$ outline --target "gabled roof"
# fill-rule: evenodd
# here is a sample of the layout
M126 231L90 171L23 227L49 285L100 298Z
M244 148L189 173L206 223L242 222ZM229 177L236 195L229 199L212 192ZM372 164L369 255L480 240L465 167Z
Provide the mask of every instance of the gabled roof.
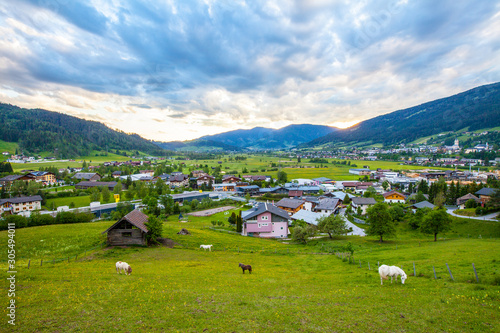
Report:
M436 206L431 203L427 201L424 201L414 204L411 206L409 207L413 207L417 209L424 208L428 208L432 209Z
M112 187L114 188L117 184L117 182L102 182L86 181L82 181L78 183L75 186L95 187L101 186Z
M394 191L388 191L390 192L383 193L384 198L388 198L386 197L396 194L404 198L406 198L405 195L399 192L392 190Z
M301 200L286 198L284 198L275 204L277 205L275 206L288 208L295 209L299 207L305 203L305 201Z
M39 195L33 195L35 196L18 197L2 199L0 199L0 205L2 205L5 203L11 203L15 204L16 203L20 203L36 201L41 201L43 200L41 196Z
M490 196L494 194L498 189L492 188L483 188L478 191L474 193L477 195Z
M359 205L368 205L375 204L377 203L375 199L370 197L369 198L359 197L355 197L351 199L354 204Z
M475 202L480 202L480 199L472 194L470 193L467 194L459 198L457 198L457 205L461 202L463 203L471 199L477 201Z
M98 175L101 177L101 175L97 173L85 173L77 172L73 177L73 178L80 179L91 179L93 176Z
M103 234L108 232L108 231L112 229L122 221L125 220L138 228L142 231L148 234L148 230L145 224L146 223L148 222L148 216L138 210L133 210L133 211L129 213L122 218L110 227L105 231L104 230Z
M245 221L252 218L257 216L266 212L270 212L270 213L281 217L289 220L289 216L287 212L271 204L265 203L260 203L257 207L250 210L251 212L247 214L246 215L242 212L242 217Z
M316 210L335 210L338 205L340 200L337 198L323 198L325 199L320 199L319 202L318 206L315 207Z
M298 197L302 196L303 195L303 191L299 190L290 190L288 194L289 196Z

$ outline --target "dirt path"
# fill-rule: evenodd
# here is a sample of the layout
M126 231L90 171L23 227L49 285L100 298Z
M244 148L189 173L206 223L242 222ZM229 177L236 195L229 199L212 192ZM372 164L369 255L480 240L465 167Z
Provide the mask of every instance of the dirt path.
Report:
M224 207L220 207L206 210L190 213L186 214L192 216L199 216L197 217L204 216L210 216L217 213L233 209L235 209L235 207L233 206L222 206Z

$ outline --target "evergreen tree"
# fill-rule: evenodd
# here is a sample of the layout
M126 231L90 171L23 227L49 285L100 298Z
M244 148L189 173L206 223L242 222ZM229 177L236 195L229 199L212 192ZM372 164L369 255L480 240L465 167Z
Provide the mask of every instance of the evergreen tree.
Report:
M236 224L236 231L240 233L242 232L242 224L243 224L241 215L241 211L240 209L239 214L237 217Z

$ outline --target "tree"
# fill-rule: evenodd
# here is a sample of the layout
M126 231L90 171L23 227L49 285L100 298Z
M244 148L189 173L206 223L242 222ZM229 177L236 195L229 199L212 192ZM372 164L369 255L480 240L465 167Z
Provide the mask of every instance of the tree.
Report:
M477 207L477 203L474 199L470 199L466 201L464 206L466 207L464 208L475 208Z
M99 201L101 196L101 193L100 193L98 188L96 187L92 187L90 191L90 201L92 202Z
M110 200L111 194L108 187L106 186L104 186L101 192L102 197L103 201L104 202L108 202Z
M363 196L367 198L370 197L374 198L375 197L377 193L374 187L373 186L369 186L366 190Z
M148 233L146 235L146 239L149 245L158 243L158 238L161 238L162 234L163 226L163 222L157 217L153 215L149 215L148 220L145 224L148 229Z
M434 241L437 241L437 234L445 232L451 228L451 224L452 220L444 208L439 208L433 210L425 216L423 218L420 224L420 229L423 233L428 234L434 234Z
M391 236L396 234L396 225L388 209L387 204L380 202L368 208L367 213L368 216L367 220L368 226L365 232L369 235L375 235L380 236L380 242L383 242L383 236Z
M120 182L119 180L113 189L113 193L116 194L121 194L122 190L122 185L121 180Z
M304 226L306 227L298 226L294 227L292 234L292 240L299 243L305 244L307 241L308 237L313 237L316 231L316 227L311 225Z
M34 181L30 181L27 186L26 192L25 192L28 196L32 196L38 193L42 186L40 183Z
M445 198L444 192L438 192L434 199L434 203L438 208L442 208L444 205L446 201L446 196Z
M278 171L277 176L277 182L280 183L286 183L287 181L287 176L286 172L282 171Z
M333 239L333 235L344 235L353 230L348 226L342 216L338 215L334 216L333 214L329 216L325 216L318 219L318 224L317 226L320 231L328 233L329 237Z
M239 215L237 216L236 225L236 232L240 232L241 234L242 230L242 224L241 211L239 211Z
M233 225L236 224L237 220L236 214L233 211L232 213L228 219L228 222Z
M388 191L386 190L390 187L390 183L386 180L384 180L382 184L382 186L385 192L386 191Z
M405 216L404 211L402 207L398 205L397 205L389 208L389 213L390 213L393 220L396 221L401 221L404 217Z
M418 191L415 197L415 202L418 203L424 201L426 201L427 200L423 193L421 192L423 191Z

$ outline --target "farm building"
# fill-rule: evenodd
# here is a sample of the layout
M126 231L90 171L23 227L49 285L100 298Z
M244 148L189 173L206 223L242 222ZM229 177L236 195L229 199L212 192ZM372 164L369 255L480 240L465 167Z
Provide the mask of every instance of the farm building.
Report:
M138 210L134 210L126 215L102 233L107 233L107 241L109 245L146 245L146 235L148 230L145 224L148 222L148 216Z

